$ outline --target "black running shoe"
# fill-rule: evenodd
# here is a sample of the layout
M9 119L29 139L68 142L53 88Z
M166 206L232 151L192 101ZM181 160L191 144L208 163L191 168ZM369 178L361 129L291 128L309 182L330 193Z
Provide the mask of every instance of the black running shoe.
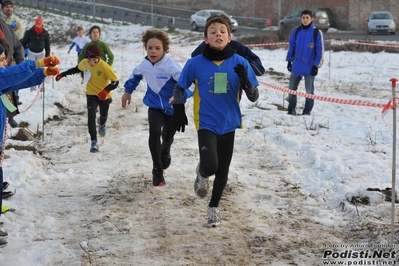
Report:
M3 182L3 190L7 189L9 185L9 182Z
M166 183L164 179L163 172L162 170L157 170L159 169L155 168L152 170L153 180L153 186L162 186L166 185Z
M0 238L7 238L8 234L7 232L0 230Z
M3 191L2 195L2 199L7 199L14 195L15 194L11 191Z
M7 245L7 241L5 239L1 239L0 237L0 248L1 248Z

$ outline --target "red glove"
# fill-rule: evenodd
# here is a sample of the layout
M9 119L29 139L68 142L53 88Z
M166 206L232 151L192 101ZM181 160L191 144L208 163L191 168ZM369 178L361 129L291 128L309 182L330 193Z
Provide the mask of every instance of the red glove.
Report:
M44 75L47 76L54 76L60 73L60 72L57 66L53 66L55 67L48 67L43 70Z
M60 63L59 59L55 56L49 56L42 59L39 59L37 62L39 67L48 67L58 65Z
M57 82L64 77L62 73L61 73L57 75L56 75L55 79Z
M105 100L109 92L105 89L104 89L98 94L98 98L101 100Z

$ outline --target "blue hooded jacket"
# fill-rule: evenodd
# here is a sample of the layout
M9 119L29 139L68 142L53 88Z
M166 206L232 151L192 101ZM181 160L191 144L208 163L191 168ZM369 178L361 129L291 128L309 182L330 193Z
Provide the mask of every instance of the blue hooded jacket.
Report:
M289 42L288 53L287 51L286 61L292 62L292 73L293 73L299 76L307 76L311 75L311 71L313 66L317 66L319 69L322 65L324 60L324 45L322 33L319 31L316 42L315 44L314 39L314 26L313 21L308 28L302 28L296 35L297 28L294 28L290 37Z

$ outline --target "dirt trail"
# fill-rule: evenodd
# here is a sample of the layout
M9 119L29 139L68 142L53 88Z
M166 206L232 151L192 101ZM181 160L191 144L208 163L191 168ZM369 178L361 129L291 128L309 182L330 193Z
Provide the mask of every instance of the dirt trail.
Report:
M50 233L43 229L42 236L63 242L64 248L70 250L70 261L60 261L55 253L48 265L115 265L321 265L323 249L332 243L342 242L347 243L356 238L371 239L375 236L367 224L339 224L328 226L319 222L316 216L320 209L320 203L301 193L300 187L284 176L284 168L291 163L285 162L260 146L247 149L251 144L240 141L237 132L237 142L228 184L221 203L222 226L217 228L205 228L207 200L196 199L193 191L194 173L198 158L196 135L193 129L188 128L185 134L177 134L172 150L172 166L164 173L168 185L159 189L151 186L151 162L146 139L141 138L147 130L146 109L140 102L141 98L137 96L136 102L128 112L120 110L118 104L111 105L107 136L100 140L100 154L90 154L84 110L84 104L69 107L75 112L68 112L62 120L49 123L48 128L51 133L51 140L43 146L46 167L52 171L70 174L71 180L49 182L45 187L46 193L38 191L36 204L43 207L37 214L54 217L56 227ZM53 197L51 207L40 202L43 197ZM90 166L93 161L103 161L101 169ZM79 158L72 158L69 153L77 150L83 155ZM247 181L254 177L259 181L255 186ZM252 164L248 166L246 156L251 156ZM80 243L87 243L86 252L81 248ZM52 126L62 129L51 132ZM380 232L387 230L381 225ZM252 190L251 196L244 192ZM58 239L60 231L64 237Z

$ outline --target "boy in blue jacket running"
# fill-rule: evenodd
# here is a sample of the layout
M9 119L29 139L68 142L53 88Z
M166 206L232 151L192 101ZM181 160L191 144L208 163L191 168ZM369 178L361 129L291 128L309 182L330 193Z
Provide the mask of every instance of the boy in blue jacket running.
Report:
M188 123L184 105L185 91L194 82L195 86L193 94L194 102L194 123L197 131L200 160L196 169L196 178L194 184L195 194L200 198L206 198L209 188L209 177L215 175L211 199L207 207L208 221L206 227L214 227L220 225L219 205L224 189L227 183L230 163L232 158L234 146L235 130L242 127L242 118L239 104L244 90L248 99L253 102L258 99L258 83L255 73L246 59L239 55L230 47L231 35L231 24L223 16L213 15L207 20L204 31L204 38L206 46L202 54L188 60L174 89L174 95L173 106L174 110L173 119L173 124L177 131L183 131Z

